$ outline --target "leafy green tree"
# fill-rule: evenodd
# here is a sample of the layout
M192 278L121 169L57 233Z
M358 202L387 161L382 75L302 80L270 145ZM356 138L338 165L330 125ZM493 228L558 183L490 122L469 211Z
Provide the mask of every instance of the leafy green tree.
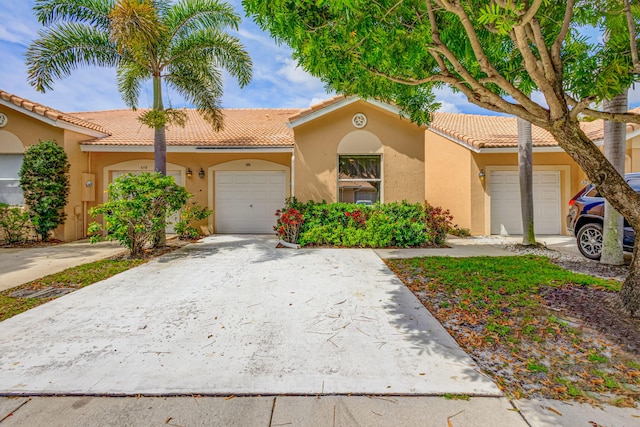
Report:
M619 122L640 123L640 116L628 113L610 113L593 106L612 98L640 79L636 29L640 21L640 4L627 0L569 0L562 2L535 0L467 0L381 0L374 2L362 0L242 0L246 10L262 28L293 48L295 58L310 73L320 77L337 92L396 103L409 118L420 123L428 123L431 112L438 108L432 89L446 85L465 95L470 102L490 110L514 115L550 132L561 146L580 166L606 199L623 215L640 236L640 198L629 186L597 147L580 128L579 119L582 115ZM620 294L625 308L633 315L640 315L640 239L637 239L631 268ZM583 35L587 28L595 28L612 35L608 42Z
M40 141L39 143L31 146L25 151L23 162L19 174L21 187L23 191L25 204L28 208L31 221L35 231L43 241L49 240L49 232L59 225L64 223L66 216L64 209L68 201L69 187L68 173L70 166L64 149L52 141Z
M152 243L159 230L165 227L165 220L167 216L179 210L184 206L191 195L171 177L156 173L143 173L139 175L126 174L118 177L108 186L108 201L91 209L90 214L95 217L102 214L104 221L104 227L96 222L90 224L89 231L93 243L103 239L119 241L122 245L128 248L132 257L140 256L143 252L144 248ZM106 235L99 234L104 229Z
M153 87L153 109L142 114L139 121L155 129L154 140L155 171L166 174L166 140L165 131L167 124L184 125L185 115L178 110L163 108L162 83L176 91L196 107L206 120L217 130L222 127L223 121L219 100L223 92L221 69L225 69L244 87L251 79L251 59L238 39L226 33L228 29L237 30L240 18L229 4L215 0L182 0L175 2L167 0L36 0L34 9L39 22L46 26L27 51L28 82L41 92L52 89L53 82L64 78L77 68L83 66L116 67L119 90L125 103L136 110L143 82L151 80Z

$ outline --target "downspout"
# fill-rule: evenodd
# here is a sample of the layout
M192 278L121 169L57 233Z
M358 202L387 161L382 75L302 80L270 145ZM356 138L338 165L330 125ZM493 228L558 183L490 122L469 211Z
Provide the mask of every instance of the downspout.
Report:
M295 197L295 182L294 184L295 178L295 151L293 151L291 157L291 184L290 182L291 188L291 193L290 195L292 199Z

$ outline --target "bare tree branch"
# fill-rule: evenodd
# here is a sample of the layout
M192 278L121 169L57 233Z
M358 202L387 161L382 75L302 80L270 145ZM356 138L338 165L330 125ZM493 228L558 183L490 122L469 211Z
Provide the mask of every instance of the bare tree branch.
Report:
M541 6L543 1L541 0L534 0L532 5L528 8L524 14L520 19L520 22L516 25L525 25L531 21L535 16Z
M582 111L584 114L597 119L609 120L610 121L627 123L640 124L640 114L630 113L632 112L624 113L610 113L592 109L588 108L584 108Z
M635 73L640 73L640 62L638 56L638 49L636 43L636 37L635 24L631 10L630 4L630 0L624 0L624 8L627 20L629 34L630 36L630 46L633 68Z
M458 16L464 28L470 42L476 58L482 70L492 81L495 84L515 99L521 105L534 114L544 114L544 109L534 102L500 74L491 63L484 50L481 44L476 31L468 15L464 9L459 3L453 4L447 0L432 0L437 4ZM470 83L472 87L478 87L471 83L476 81L450 50L440 41L437 29L437 22L434 17L432 9L429 14L434 42L438 42L436 47L449 61L453 66L455 71L461 75L464 80ZM431 1L427 1L427 8L431 9ZM488 91L484 86L479 85L484 91ZM464 73L460 72L464 69ZM436 33L438 36L436 40Z
M573 9L575 5L575 0L568 0L565 10L565 13L562 26L560 31L556 39L552 45L551 50L551 54L554 64L558 64L562 63L560 54L562 45L569 31L570 27L571 20L573 16Z
M559 115L566 111L563 100L559 100L556 94L555 89L545 77L544 73L539 67L538 60L531 49L525 28L516 26L510 33L512 39L523 56L525 69L536 84L538 88L543 94L549 106L549 111Z

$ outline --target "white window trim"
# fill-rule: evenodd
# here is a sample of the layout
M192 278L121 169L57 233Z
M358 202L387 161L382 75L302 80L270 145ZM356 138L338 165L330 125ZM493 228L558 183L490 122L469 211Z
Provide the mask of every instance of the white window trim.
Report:
M379 203L384 203L384 159L382 153L338 153L336 159L336 202L340 202L340 191L339 182L380 182L380 198ZM377 179L354 179L342 180L339 178L340 170L339 168L340 164L340 157L342 156L346 157L353 156L378 156L380 159L380 172L381 178Z

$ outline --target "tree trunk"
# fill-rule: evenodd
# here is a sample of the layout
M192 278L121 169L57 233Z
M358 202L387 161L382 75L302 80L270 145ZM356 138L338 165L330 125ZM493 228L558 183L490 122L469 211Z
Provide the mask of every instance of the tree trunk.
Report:
M522 245L536 245L534 227L533 181L532 175L533 169L531 123L523 119L517 118L518 140L518 156L519 174L520 194L523 236Z
M580 128L578 122L567 119L561 119L554 122L548 130L552 133L558 143L578 164L597 187L599 191L627 220L633 228L637 236L640 236L640 196L626 183L624 179ZM634 250L634 256L620 294L622 305L627 312L634 317L640 315L640 259L638 259L638 248L640 244L640 239L636 239Z
M619 293L622 305L623 308L630 314L636 317L640 315L640 257L638 256L640 247L640 238L636 238L634 248L632 261L629 267L629 273L626 278ZM639 230L634 228L636 236L640 236L638 233Z
M155 127L154 132L154 170L166 176L166 129L164 125ZM153 76L153 110L158 111L164 111L162 96L162 90L161 85L162 81L160 76Z
M166 129L164 123L160 126L156 126L154 130L154 170L166 176ZM160 75L154 75L153 80L153 110L158 111L164 111L162 96L162 90L161 85L162 81ZM153 247L156 248L164 247L166 244L166 233L164 225L157 233L154 238Z
M622 246L623 232L623 218L621 214L617 212L609 202L605 200L603 231L603 245L602 250L601 263L605 264L620 265L624 263L624 255ZM612 164L619 173L623 176L625 165L626 137L626 124L618 122L604 121L604 150L605 156ZM615 113L624 113L628 111L627 102L627 91L625 91L611 100L604 103L604 111Z

